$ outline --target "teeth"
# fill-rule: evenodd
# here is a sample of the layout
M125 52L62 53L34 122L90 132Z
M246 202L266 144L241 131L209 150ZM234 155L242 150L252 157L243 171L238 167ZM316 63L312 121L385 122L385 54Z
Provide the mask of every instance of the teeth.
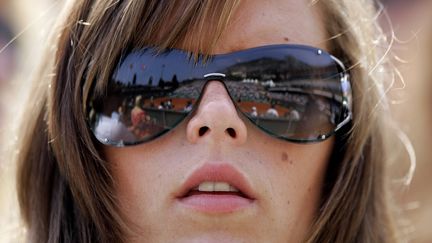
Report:
M214 191L229 191L230 187L231 186L227 183L221 182L218 182L214 183Z
M214 191L214 183L212 182L204 182L200 184L198 188L198 191Z
M217 191L224 192L238 192L239 190L229 184L225 182L217 182L205 181L207 182L202 182L198 187L198 191L207 192L213 192Z

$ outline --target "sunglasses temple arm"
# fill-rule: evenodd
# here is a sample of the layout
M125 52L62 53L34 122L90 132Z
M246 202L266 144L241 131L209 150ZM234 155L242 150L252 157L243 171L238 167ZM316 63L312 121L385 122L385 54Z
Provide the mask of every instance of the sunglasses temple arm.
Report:
M336 126L335 131L335 132L339 130L339 129L345 125L350 121L352 117L352 113L350 112L349 112L346 118L340 123Z

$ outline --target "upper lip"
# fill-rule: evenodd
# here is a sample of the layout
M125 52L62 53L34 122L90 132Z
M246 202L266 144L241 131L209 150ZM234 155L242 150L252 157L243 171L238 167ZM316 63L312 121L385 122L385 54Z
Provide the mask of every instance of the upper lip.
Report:
M220 182L225 182L236 188L245 196L250 199L255 199L255 193L251 188L250 184L245 177L241 172L231 165L226 163L207 163L197 169L187 178L178 191L176 195L177 198L181 198L185 197L188 193L190 191L198 186L203 182L207 181Z

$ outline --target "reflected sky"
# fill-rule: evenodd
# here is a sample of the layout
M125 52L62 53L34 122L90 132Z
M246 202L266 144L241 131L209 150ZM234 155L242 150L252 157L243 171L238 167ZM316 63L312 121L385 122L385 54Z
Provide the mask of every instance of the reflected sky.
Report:
M197 63L189 54L183 51L175 49L159 53L155 49L149 48L132 52L125 57L114 74L113 79L124 84L149 85L150 80L152 86L158 85L159 79L168 80L172 80L174 76L180 81L201 78L206 74L214 72L225 72L237 66L239 71L242 64L249 64L245 67L255 70L264 68L261 60L266 60L271 65L273 64L286 70L272 70L275 72L291 72L302 69L302 72L307 72L308 70L312 73L321 70L326 70L334 74L338 72L335 62L331 59L329 55L323 51L311 47L292 45L273 45L249 49L231 53L212 56L204 64L201 56ZM261 71L270 72L268 68ZM256 65L253 69L251 65Z

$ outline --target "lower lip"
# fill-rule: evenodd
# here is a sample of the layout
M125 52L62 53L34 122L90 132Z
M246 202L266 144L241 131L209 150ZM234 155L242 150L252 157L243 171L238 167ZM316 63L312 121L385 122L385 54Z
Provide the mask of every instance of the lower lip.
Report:
M230 213L244 209L253 205L254 200L235 195L225 195L203 194L198 195L194 195L179 199L180 203L186 207L191 209L205 213Z

